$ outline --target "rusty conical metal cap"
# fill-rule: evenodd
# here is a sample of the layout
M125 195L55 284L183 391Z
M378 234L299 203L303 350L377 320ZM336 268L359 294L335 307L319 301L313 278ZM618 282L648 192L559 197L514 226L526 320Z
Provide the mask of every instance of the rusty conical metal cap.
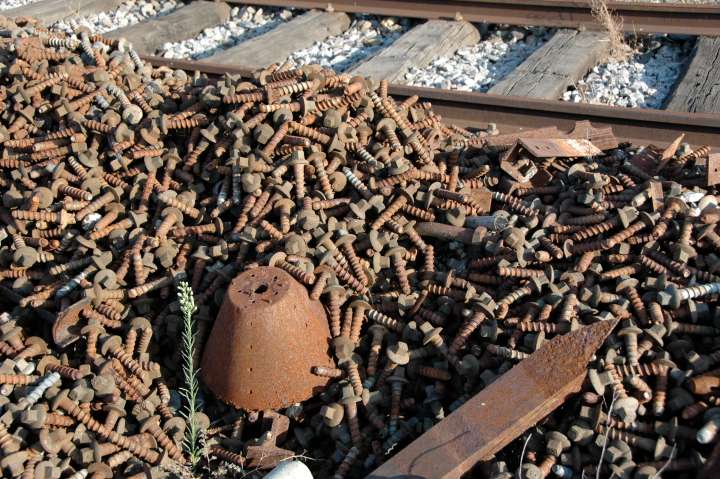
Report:
M206 346L201 365L201 375L206 384L220 399L237 407L249 410L276 409L306 400L323 389L330 379L311 374L311 366L335 367L329 352L330 335L326 315L320 302L310 300L306 288L283 270L272 267L261 267L244 271L231 282Z

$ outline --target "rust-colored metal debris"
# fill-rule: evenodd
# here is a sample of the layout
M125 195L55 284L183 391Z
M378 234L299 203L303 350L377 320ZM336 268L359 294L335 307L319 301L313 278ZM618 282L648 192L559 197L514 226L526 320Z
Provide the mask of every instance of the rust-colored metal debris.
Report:
M284 442L290 427L290 421L288 417L267 409L262 414L261 424L265 432L257 439L245 445L245 451L246 467L251 468L268 469L274 467L282 461L287 459L294 455L293 451L278 447L278 444Z
M308 399L324 387L330 379L311 374L311 366L335 367L328 353L330 336L326 315L320 303L309 299L307 290L290 275L281 269L273 267L260 267L245 271L231 282L206 346L202 362L201 374L208 387L221 399L239 408L250 410L277 409Z
M55 343L60 346L65 347L79 339L79 332L80 328L78 326L81 312L88 308L91 303L91 299L85 298L71 305L60 314L58 315L57 319L53 324L52 332Z
M515 180L522 183L530 181L538 172L536 163L538 159L578 157L594 156L600 154L601 150L588 140L568 138L554 139L519 138L503 157L500 162L500 168Z
M586 364L617 323L616 319L593 324L563 336L556 337L493 383L369 475L369 478L413 477L418 478L458 478L479 461L486 460L563 403L568 395L578 392L587 373Z

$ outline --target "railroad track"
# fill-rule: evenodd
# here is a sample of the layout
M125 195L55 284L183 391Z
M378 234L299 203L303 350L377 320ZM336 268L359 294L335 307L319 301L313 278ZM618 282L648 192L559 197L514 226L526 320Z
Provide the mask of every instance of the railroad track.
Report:
M451 90L444 90L391 84L389 92L395 97L402 99L415 95L432 102L434 110L448 122L465 127L484 129L491 123L495 124L501 132L506 133L545 127L555 127L562 131L571 131L577 121L589 120L598 127L611 126L619 139L639 144L654 144L658 146L668 144L676 138L679 131L684 132L686 141L694 145L708 145L720 149L720 115L711 114L635 109L506 96ZM205 62L166 59L155 57L144 57L155 66L163 66L190 71L199 71L210 76L220 76L226 73L248 76L252 73L249 69Z
M423 0L337 0L329 2L321 0L306 0L283 2L269 0L253 0L249 1L227 0L227 3L266 6L294 7L304 9L326 9L330 4L335 12L368 13L385 16L400 16L423 19L462 19L469 22L483 22L514 25L598 29L598 22L593 18L588 2L580 0L458 0L445 1ZM623 19L623 30L629 32L668 33L715 36L720 34L720 10L716 6L698 5L609 1L607 7Z
M703 5L611 3L610 7L623 17L626 30L700 34L686 71L666 104L666 110L631 109L557 101L568 85L576 83L598 62L607 49L602 32L594 31L587 2L548 0L478 0L443 2L399 0L384 1L370 0L332 2L328 12L328 2L313 1L277 2L260 0L242 3L267 6L292 6L311 9L265 33L198 61L170 60L154 56L163 44L194 37L204 29L221 23L229 17L230 6L221 2L193 1L167 15L107 33L112 38L127 37L149 63L220 75L227 72L249 75L251 71L275 62L282 62L293 52L343 32L349 27L350 20L346 13L363 12L381 15L397 15L428 19L409 30L388 47L350 69L349 73L387 79L392 83L391 93L399 97L417 95L430 100L445 119L462 126L484 128L492 121L504 132L550 125L568 131L576 121L587 119L600 126L612 126L620 138L644 144L653 143L660 145L671 142L679 131L686 132L686 141L720 147L720 95L715 86L720 80L720 38L712 35L720 35L720 7ZM461 47L478 42L479 33L469 21L484 21L522 25L541 25L578 28L582 30L558 29L552 38L485 94L405 86L400 83L409 68L426 66L435 58L452 54ZM3 12L6 16L33 16L48 24L78 13L86 15L116 8L121 0L42 0L26 6ZM444 20L450 16L463 20Z

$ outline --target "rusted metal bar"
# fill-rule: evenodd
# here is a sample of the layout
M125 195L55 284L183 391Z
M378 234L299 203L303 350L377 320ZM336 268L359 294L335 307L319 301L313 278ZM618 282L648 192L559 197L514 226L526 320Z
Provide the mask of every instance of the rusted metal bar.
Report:
M596 323L563 336L556 337L490 385L445 419L413 442L367 477L372 479L406 477L419 478L458 478L479 461L490 459L492 455L565 402L568 395L578 392L587 373L586 364L616 324L617 320Z
M446 19L461 18L467 21L517 25L524 25L595 29L602 28L592 15L589 2L579 1L533 0L453 0L445 2L429 0L337 0L330 2L319 0L295 0L288 2L269 0L229 0L228 3L237 3L270 6L326 9L330 5L336 12L360 13L428 19ZM714 36L720 35L720 8L714 5L701 5L642 3L612 1L607 3L608 8L621 18L623 31L631 32L666 33Z
M503 132L554 126L563 131L571 130L577 121L587 120L597 127L612 127L616 136L620 139L640 144L666 145L672 142L681 131L686 133L685 141L691 144L720 147L720 114L695 114L637 108L633 109L600 105L592 105L559 101L504 96L470 92L453 91L401 85L391 85L389 93L400 99L416 95L433 103L433 110L442 116L445 121L473 128L486 128L489 122L493 123Z
M686 133L685 141L693 145L706 145L720 148L720 115L675 112L659 110L625 108L600 105L591 105L550 100L543 100L399 85L391 85L388 92L401 100L416 95L432 102L434 111L441 115L446 122L469 128L486 128L491 121L504 133L508 133L544 127L554 127L562 131L571 131L578 121L588 120L597 128L612 127L618 139L635 143L663 146L672 142L677 136L678 131ZM209 63L167 59L145 55L145 60L156 66L165 66L191 71L197 71L219 76L226 73L249 76L252 71L241 66L230 67Z

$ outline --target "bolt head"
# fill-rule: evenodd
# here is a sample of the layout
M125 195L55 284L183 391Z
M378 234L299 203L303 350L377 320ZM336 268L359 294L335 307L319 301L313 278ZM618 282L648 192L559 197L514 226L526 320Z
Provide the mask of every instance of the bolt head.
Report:
M410 359L409 353L409 349L407 343L401 341L387 348L387 355L390 360L396 364L400 365L404 365L408 363Z
M13 255L13 262L18 266L22 268L30 268L37 262L38 258L38 253L36 249L25 246L27 247L22 247L15 251Z
M103 356L107 356L111 350L118 349L122 348L122 343L123 345L122 339L118 336L106 336L101 342L100 347L100 351Z
M657 470L654 466L646 465L644 466L640 466L635 472L633 476L634 479L652 479L657 477Z
M21 421L30 428L35 430L40 429L44 426L47 416L47 411L42 407L33 407L32 409L21 412Z
M320 413L324 423L329 427L333 428L338 426L341 424L344 417L344 408L341 404L337 403L331 403L331 404L322 406Z
M330 128L337 128L341 125L342 121L342 116L340 112L336 109L329 109L324 112L323 118L323 126Z
M347 294L347 290L342 286L338 284L334 284L329 286L328 286L323 290L323 294L325 294L329 296L333 294L337 294L340 299L341 297L341 302L344 302L344 298Z
M682 263L686 264L689 260L697 255L697 251L691 245L676 244L672 249L673 259Z
M273 128L267 123L263 123L253 128L253 136L256 142L264 145L271 139L275 132Z
M339 247L343 245L347 245L352 248L352 245L355 241L357 237L354 235L350 234L345 230L337 230L337 233L341 236L335 240L335 245Z
M680 198L676 196L672 196L667 199L666 207L669 208L675 209L678 213L682 214L686 214L688 210L687 204Z
M98 254L93 254L92 261L94 265L101 269L106 268L112 261L113 257L111 251L105 251Z
M619 293L628 288L635 288L640 282L635 278L630 277L626 277L617 282L616 286L615 291Z
M68 396L70 390L66 389L61 389L52 399L50 403L51 409L53 411L58 411L62 402L66 400L71 401Z
M140 432L143 433L151 429L156 429L160 428L160 417L156 414L145 419L142 423L140 428Z
M368 329L369 333L374 337L378 338L382 338L387 334L388 330L385 326L378 324L372 324Z
M345 384L342 388L342 396L340 402L341 404L346 405L359 402L362 400L362 397L355 394L353 386L349 384Z
M139 106L135 105L131 105L123 109L122 118L124 122L130 125L135 125L139 124L142 119L143 115L143 111Z
M38 187L33 190L33 195L39 200L38 205L39 209L43 210L49 207L52 203L55 195L50 188L44 187Z
M520 473L522 479L543 479L543 474L539 467L534 464L530 463L523 463L521 470L521 475Z
M664 291L658 293L658 301L661 305L671 307L669 308L675 309L679 308L682 301L681 295L679 289L674 285L669 285Z
M99 285L105 289L115 289L118 285L116 275L114 271L106 268L99 271L94 275L93 279L93 283Z
M287 258L287 254L283 252L277 252L271 256L268 262L269 267L270 266L275 266L278 262L283 261Z
M551 455L558 456L571 445L570 441L565 435L558 431L551 431L545 434L547 442L547 450Z
M588 377L595 392L599 395L603 395L605 391L606 384L600 377L599 372L595 369L588 369Z
M359 309L363 311L367 310L372 308L372 306L366 301L362 299L357 299L352 302L351 302L349 306L354 309Z
M636 208L629 206L621 208L618 212L618 217L623 227L623 228L627 228L638 216L638 212Z
M346 362L352 360L352 356L355 349L355 344L351 341L349 337L340 335L332 340L333 349L335 353L335 355L338 359L338 363L341 364Z
M298 213L297 218L297 222L305 231L309 231L317 228L320 224L320 218L314 211L307 209L303 209Z
M379 131L386 128L391 130L394 131L397 129L397 123L391 118L383 118L377 123L376 127L377 131Z
M111 468L105 463L95 462L87 467L87 471L93 478L104 479L111 479L113 476L113 472Z
M621 421L626 422L634 422L637 414L637 410L639 406L639 403L637 399L633 397L625 397L627 398L617 399L615 402L613 410L613 414L617 416Z
M105 374L95 375L90 381L90 385L97 396L106 396L112 394L116 389L114 380L111 375ZM124 408L122 412L124 413ZM126 414L121 414L124 416Z

